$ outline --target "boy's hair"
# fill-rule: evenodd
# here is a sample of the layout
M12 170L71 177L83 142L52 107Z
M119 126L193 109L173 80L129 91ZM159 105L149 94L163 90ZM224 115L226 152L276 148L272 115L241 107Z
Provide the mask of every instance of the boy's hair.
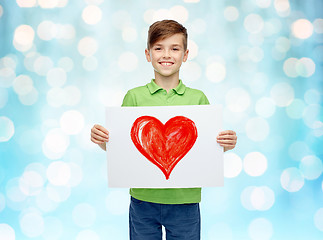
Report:
M147 48L150 49L150 47L160 40L162 40L171 36L179 33L183 34L183 38L184 50L188 49L187 48L187 30L184 26L177 22L173 20L161 20L163 21L158 21L152 24L149 29L148 32Z

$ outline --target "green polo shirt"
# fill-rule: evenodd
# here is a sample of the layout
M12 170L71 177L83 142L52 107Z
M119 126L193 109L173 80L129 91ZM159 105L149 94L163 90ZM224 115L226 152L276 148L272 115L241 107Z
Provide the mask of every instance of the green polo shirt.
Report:
M152 81L144 86L137 87L128 91L124 98L122 106L162 106L185 105L206 105L210 103L202 91L187 87L180 81L178 86L167 93L167 91L156 84L153 79ZM167 189L143 188L130 188L130 195L135 198L144 201L166 204L174 204L197 203L201 201L201 188L171 188Z

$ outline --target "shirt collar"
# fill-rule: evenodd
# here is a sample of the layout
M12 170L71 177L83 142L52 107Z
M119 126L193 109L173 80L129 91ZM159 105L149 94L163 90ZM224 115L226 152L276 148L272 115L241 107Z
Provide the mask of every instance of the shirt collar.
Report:
M147 84L147 86L151 94L153 94L162 89L162 87L158 86L155 82L153 78L150 83ZM179 83L177 87L173 89L176 93L180 95L184 94L186 87L182 82L183 81L179 80Z

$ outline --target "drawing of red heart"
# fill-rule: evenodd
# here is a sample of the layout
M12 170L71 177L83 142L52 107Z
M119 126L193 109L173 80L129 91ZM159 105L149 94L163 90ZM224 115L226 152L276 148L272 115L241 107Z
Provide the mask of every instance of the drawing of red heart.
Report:
M170 119L164 124L156 118L151 116L141 116L135 120L132 126L130 135L132 140L138 151L163 172L167 181L172 171L179 161L188 153L195 143L197 136L197 130L194 122L188 118L181 116L177 116Z

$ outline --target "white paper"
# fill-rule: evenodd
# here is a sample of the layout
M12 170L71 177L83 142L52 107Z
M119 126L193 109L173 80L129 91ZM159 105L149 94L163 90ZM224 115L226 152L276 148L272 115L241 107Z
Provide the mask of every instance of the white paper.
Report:
M216 142L216 138L219 132L222 131L222 106L218 105L193 105L188 106L169 106L147 107L106 107L106 127L109 132L109 141L107 145L108 177L108 183L109 187L142 188L177 188L206 187L223 186L224 179L223 174L223 148ZM167 180L162 170L144 156L136 147L130 136L133 124L140 116L151 116L157 118L164 124L170 119L177 116L183 116L192 120L195 124L197 132L197 137L194 145L180 161L175 165Z

